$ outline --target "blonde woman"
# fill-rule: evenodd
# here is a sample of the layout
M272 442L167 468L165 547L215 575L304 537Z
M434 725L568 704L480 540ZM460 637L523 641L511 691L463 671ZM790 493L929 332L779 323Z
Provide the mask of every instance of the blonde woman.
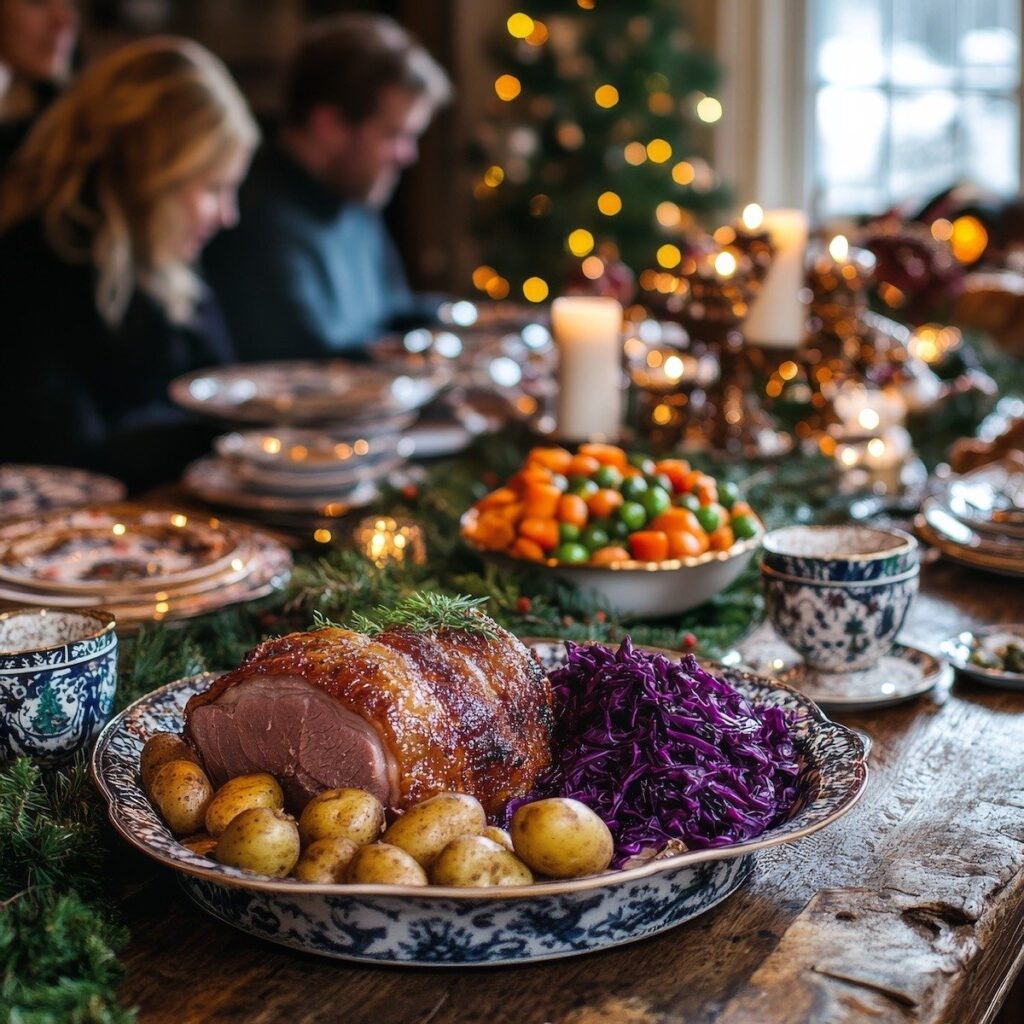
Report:
M55 96L69 74L78 30L77 0L0 0L0 169L4 166L27 134L36 117Z
M175 477L183 462L203 450L209 437L170 407L165 394L170 379L191 369L232 360L232 352L214 301L193 267L204 245L219 230L236 222L236 192L257 142L258 130L239 91L220 62L195 42L158 37L128 46L94 65L41 118L12 163L0 188L0 336L4 340L0 392L0 459L94 466L115 473L137 487Z

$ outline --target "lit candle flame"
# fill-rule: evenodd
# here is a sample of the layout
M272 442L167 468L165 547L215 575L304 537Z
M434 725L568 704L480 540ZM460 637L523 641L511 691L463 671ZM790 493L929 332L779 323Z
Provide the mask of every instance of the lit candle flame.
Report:
M723 277L730 277L735 272L737 265L736 259L732 253L728 251L722 251L716 257L714 263L716 273Z
M764 218L763 209L756 203L751 203L744 207L741 215L741 219L744 226L748 231L755 231L762 225Z
M830 255L835 262L840 263L847 261L849 251L849 241L844 235L840 234L834 237L829 244L828 249Z

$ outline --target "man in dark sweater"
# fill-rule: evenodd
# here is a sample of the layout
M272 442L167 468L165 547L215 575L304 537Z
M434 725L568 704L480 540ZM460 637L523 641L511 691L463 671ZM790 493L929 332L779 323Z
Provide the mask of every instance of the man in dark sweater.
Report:
M287 79L283 125L275 141L258 154L240 197L239 227L222 234L207 251L203 265L223 308L237 350L243 361L358 354L365 343L403 323L429 320L438 302L411 293L399 256L381 217L403 170L418 159L418 139L451 92L445 72L399 25L381 16L358 14L332 18L313 28L293 61Z

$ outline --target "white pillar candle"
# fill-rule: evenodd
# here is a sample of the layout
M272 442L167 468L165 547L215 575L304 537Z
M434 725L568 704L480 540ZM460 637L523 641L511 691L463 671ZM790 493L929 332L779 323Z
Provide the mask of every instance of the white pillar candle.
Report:
M762 228L769 233L774 250L774 255L764 282L753 302L742 330L747 341L762 347L792 348L803 343L807 308L800 295L805 286L805 257L808 229L806 217L802 211L793 209L765 210Z
M620 436L623 397L622 380L622 305L614 299L605 297L572 296L556 298L551 310L552 330L559 353L559 387L557 401L557 432L560 437L573 440L596 438L614 440Z

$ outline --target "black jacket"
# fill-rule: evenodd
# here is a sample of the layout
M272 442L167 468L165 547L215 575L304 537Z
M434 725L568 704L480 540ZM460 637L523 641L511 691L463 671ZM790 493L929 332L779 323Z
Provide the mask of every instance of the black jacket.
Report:
M207 450L214 431L171 406L166 389L172 378L191 370L232 361L233 353L215 303L208 297L201 304L190 328L172 324L155 301L139 290L133 297L121 326L111 329L97 312L94 295L95 272L91 266L69 264L55 255L36 220L14 226L0 238L0 460L80 466L113 473L135 489L175 479L186 462Z

